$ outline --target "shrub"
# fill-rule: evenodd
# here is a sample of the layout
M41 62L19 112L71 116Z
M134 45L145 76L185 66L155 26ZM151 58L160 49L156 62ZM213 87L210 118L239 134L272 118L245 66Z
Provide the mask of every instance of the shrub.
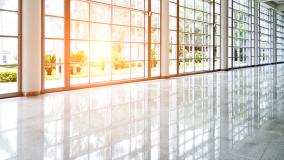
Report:
M45 64L52 64L56 63L56 56L52 54L48 54L46 55L45 56Z
M45 70L47 74L47 75L51 75L54 68L54 66L56 62L56 56L53 54L49 54L45 55L45 61L46 67L45 65Z
M116 44L112 46L112 59L113 67L115 70L127 68L129 67L129 63L128 65L126 58L122 55L121 51L122 53L122 48L123 48L122 44Z
M3 82L1 83L6 82L16 82L17 80L17 75L16 71L1 71L0 74L0 82Z
M151 52L151 61L150 62L151 68L155 68L157 66L158 62L158 54L155 49L152 49Z
M80 63L85 63L86 59L85 51L79 50L73 53L71 53L70 60L71 58L71 62Z
M76 66L76 72L80 73L81 71L82 65L84 65L84 62L85 64L87 57L86 59L85 51L79 50L74 53L71 53L70 60L71 58L71 62L75 63L79 63L79 66L75 65L73 66ZM71 69L71 74L75 74L73 72L73 69Z
M202 55L201 51L195 51L195 63L201 63L202 61Z

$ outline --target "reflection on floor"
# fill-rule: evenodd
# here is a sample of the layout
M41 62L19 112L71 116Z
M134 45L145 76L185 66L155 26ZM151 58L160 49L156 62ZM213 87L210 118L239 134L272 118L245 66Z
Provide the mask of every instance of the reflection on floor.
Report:
M0 100L0 159L38 160L43 159L47 160L74 159L79 160L108 159L131 159L135 160L176 159L212 160L225 159L272 160L284 158L284 64L244 69L225 72L220 72L160 80L81 90L43 95L35 98L17 98Z

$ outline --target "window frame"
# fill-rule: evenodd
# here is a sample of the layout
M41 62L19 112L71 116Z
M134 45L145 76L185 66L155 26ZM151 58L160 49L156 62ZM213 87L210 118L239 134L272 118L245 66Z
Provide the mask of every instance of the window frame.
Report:
M0 66L1 67L9 66L13 66L17 67L17 91L15 92L11 92L0 94L0 99L5 98L21 96L22 94L22 0L18 0L18 11L5 9L0 9L0 11L8 12L17 13L18 17L18 30L17 28L18 34L13 36L9 35L0 35L1 38L13 38L17 39L18 47L17 64L1 65Z

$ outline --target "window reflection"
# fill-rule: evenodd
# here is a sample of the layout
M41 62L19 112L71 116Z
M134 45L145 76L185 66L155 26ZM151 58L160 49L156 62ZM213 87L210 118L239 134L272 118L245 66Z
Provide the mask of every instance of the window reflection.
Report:
M277 65L241 70L235 70L228 72L228 83L219 83L223 75L212 73L186 77L182 77L165 81L152 81L77 91L71 93L45 95L39 99L13 101L0 101L0 159L15 159L33 155L31 152L43 151L44 159L50 160L59 159L90 159L94 158L109 159L163 159L167 158L172 159L218 159L222 154L221 142L225 143L226 149L232 150L247 139L254 136L262 127L281 115L280 110L284 103L283 98L283 73L274 71L283 69L284 65ZM222 100L224 92L220 90L223 85L227 85L225 93L229 99ZM37 143L35 150L26 146ZM31 101L36 103L38 107L30 106ZM30 143L22 143L30 140L35 140Z
M14 101L15 102L11 101L11 102L0 103L0 159L17 159L18 153L18 148L17 146L19 145L17 140L18 132L17 128L18 126L18 115L17 117L18 109L18 103Z

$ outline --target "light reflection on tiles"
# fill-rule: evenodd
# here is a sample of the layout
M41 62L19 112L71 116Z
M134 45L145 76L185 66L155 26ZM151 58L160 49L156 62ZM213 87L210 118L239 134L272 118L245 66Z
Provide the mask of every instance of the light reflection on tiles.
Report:
M152 159L192 159L196 160L237 159L260 159L262 154L267 157L266 153L281 154L271 150L264 150L268 146L273 147L274 141L278 142L276 146L284 146L284 124L282 130L284 99L284 64L260 67L182 77L163 80L157 80L89 89L49 94L33 98L17 98L0 100L0 159L17 159L21 160L32 159L58 160L65 159L79 160L108 159L118 160L123 159ZM281 127L274 127L273 124ZM255 143L257 147L253 147Z

